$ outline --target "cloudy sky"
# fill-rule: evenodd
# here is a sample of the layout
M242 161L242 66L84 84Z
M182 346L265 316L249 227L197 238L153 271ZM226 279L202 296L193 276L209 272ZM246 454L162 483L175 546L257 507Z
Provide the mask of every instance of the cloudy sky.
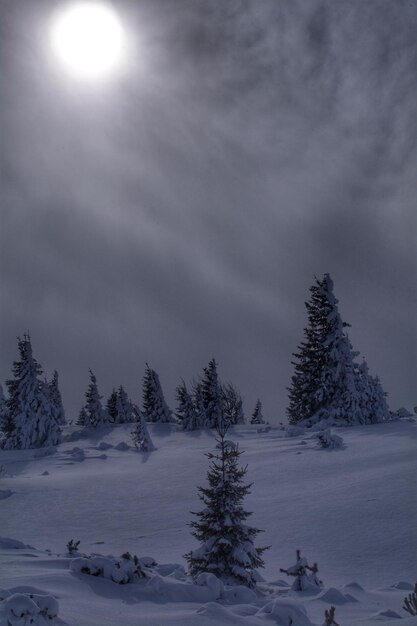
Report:
M6 379L17 352L16 336L30 330L35 355L49 374L57 367L69 418L78 412L88 380L88 367L94 368L103 395L121 382L138 401L145 360L159 372L168 400L172 403L175 385L198 374L213 355L219 361L221 378L233 381L243 393L248 412L259 394L269 419L283 419L291 370L291 354L300 342L306 319L304 303L315 275L331 272L343 319L352 324L350 335L355 348L366 356L372 373L379 373L393 407L417 405L416 379L417 259L417 144L417 4L410 0L135 0L115 2L132 44L129 67L104 85L81 85L59 71L47 44L50 15L60 2L33 0L0 0L0 159L1 193L0 239L1 319L0 378Z

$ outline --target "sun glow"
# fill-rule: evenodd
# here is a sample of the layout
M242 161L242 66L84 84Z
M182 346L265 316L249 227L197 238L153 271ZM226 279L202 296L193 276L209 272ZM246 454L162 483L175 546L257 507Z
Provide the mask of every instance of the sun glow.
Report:
M87 82L93 82L100 81L114 74L123 64L126 59L126 36L119 17L111 7L101 2L76 2L67 5L57 12L51 20L50 39L52 50L66 71L75 78Z

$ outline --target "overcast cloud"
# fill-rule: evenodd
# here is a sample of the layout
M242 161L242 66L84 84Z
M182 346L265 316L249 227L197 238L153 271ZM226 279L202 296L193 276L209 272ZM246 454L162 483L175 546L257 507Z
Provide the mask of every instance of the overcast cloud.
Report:
M94 368L102 394L122 383L138 401L145 360L158 371L170 403L180 378L191 379L215 355L222 378L235 382L245 397L248 412L259 394L270 419L283 419L293 353L301 339L305 318L304 301L315 275L331 272L343 319L351 323L352 344L367 358L372 373L379 373L393 407L416 405L417 233L416 215L417 169L417 4L403 0L164 0L115 2L136 46L129 73L101 89L82 88L59 74L48 56L44 39L50 12L57 2L2 0L0 7L1 222L0 226L1 336L0 377L5 380L16 355L16 336L30 329L35 355L49 374L57 367L69 417L79 410L88 381L88 367Z

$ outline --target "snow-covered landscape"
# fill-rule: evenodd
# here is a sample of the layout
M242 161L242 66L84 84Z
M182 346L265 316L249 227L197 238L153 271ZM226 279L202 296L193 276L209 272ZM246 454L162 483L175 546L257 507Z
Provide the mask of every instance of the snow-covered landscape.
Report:
M243 451L241 462L248 465L248 480L254 483L246 505L253 514L251 521L265 532L260 535L259 544L272 546L265 554L265 569L259 571L263 579L254 590L239 586L224 587L217 579L198 585L185 575L183 555L197 545L187 525L198 506L197 485L204 485L209 460L203 455L216 447L213 431L184 432L172 425L156 424L149 427L156 450L139 454L132 445L129 424L85 432L75 426L65 427L65 441L45 457L39 450L0 451L0 462L6 470L1 479L1 535L17 541L0 540L1 564L0 587L12 592L53 595L60 608L56 622L72 626L125 625L161 626L167 624L211 626L238 623L254 626L273 624L301 626L324 623L324 610L336 606L336 621L343 626L355 624L413 624L415 619L402 609L403 598L413 590L415 581L416 529L415 485L417 424L412 418L387 423L334 430L344 438L345 449L321 450L310 431L291 437L279 427L235 426L229 436ZM127 551L156 564L149 567L147 577L125 585L70 570L72 560L65 545L72 539L80 541L78 556L95 554L120 556ZM312 593L291 591L292 579L279 571L294 564L296 549L311 562L317 562L323 587Z

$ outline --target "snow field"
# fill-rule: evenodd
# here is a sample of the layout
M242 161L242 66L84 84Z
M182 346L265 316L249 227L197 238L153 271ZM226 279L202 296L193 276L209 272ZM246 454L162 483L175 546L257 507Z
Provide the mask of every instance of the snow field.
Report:
M186 624L208 625L232 623L251 624L284 623L278 601L295 602L296 608L304 608L310 621L321 625L325 609L333 603L337 607L336 620L343 626L364 620L368 626L388 619L391 625L399 618L403 626L414 621L400 608L407 589L394 589L392 585L404 580L409 589L415 580L416 529L416 423L401 421L391 423L332 430L344 438L344 450L320 450L309 432L289 438L278 428L259 434L255 425L234 427L229 438L239 442L242 463L248 464L248 480L255 482L245 507L254 513L249 523L264 529L256 544L273 546L265 554L266 568L260 573L269 582L262 585L265 596L259 602L218 603L214 596L194 596L190 589L179 592L182 583L158 574L163 588L176 585L173 596L161 589L148 599L135 588L146 583L124 585L82 574L75 576L70 573L68 559L63 557L68 539L81 539L80 552L119 555L127 551L140 557L151 554L158 563L184 563L182 555L196 546L187 524L192 518L190 511L200 509L196 486L204 484L209 460L203 455L216 444L210 431L184 433L168 425L150 425L150 431L156 450L150 453L137 453L131 445L129 424L90 433L89 438L69 440L58 447L55 454L37 458L34 450L0 451L0 463L7 470L0 487L13 493L0 503L1 534L37 548L10 548L0 542L0 586L12 593L34 588L33 592L56 597L59 604L59 617L73 626ZM287 586L270 582L288 578L278 570L294 564L296 547L312 562L317 561L324 586L323 597L294 597ZM131 446L126 450L115 448L123 440ZM102 440L109 444L103 459ZM353 581L364 588L347 586ZM350 594L356 601L342 600ZM276 607L265 608L277 600Z

